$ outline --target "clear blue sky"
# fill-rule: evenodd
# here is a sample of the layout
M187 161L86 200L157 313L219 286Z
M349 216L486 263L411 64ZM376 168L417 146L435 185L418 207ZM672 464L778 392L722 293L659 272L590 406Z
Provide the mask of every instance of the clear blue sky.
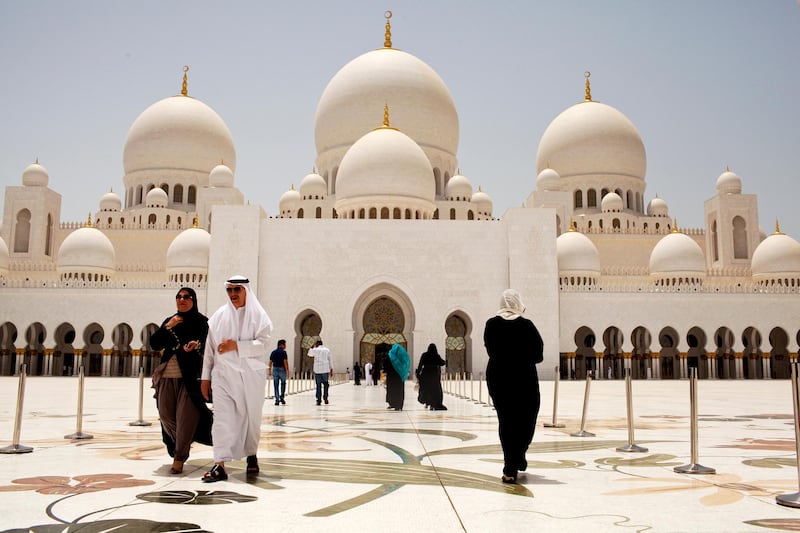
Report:
M383 44L384 11L391 8L394 46L419 57L437 71L452 93L460 118L459 162L462 173L494 199L495 216L522 203L535 187L537 145L546 127L561 111L583 99L584 70L592 71L592 98L618 108L635 123L647 148L647 202L657 193L667 204L681 227L703 227L703 202L715 194L716 177L728 166L742 178L744 194L758 194L761 227L770 235L778 218L782 230L800 241L800 4L797 0L545 1L322 1L110 1L3 0L0 11L0 186L20 185L22 170L37 158L49 171L51 188L63 194L62 220L81 221L97 209L100 197L112 188L122 196L122 153L129 126L149 104L179 93L183 65L190 65L189 93L215 109L231 129L237 152L236 184L249 200L275 215L281 194L311 170L315 161L314 118L317 102L330 78L351 59Z

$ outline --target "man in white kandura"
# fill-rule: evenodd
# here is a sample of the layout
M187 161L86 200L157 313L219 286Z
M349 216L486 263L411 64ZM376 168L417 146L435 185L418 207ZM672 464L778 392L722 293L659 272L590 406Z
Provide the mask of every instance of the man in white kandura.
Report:
M203 475L202 482L213 482L226 480L228 476L224 466L225 462L247 457L247 474L257 474L259 470L257 455L266 383L268 348L267 340L272 329L272 322L254 294L248 288L249 280L243 276L237 275L226 281L226 290L229 301L218 309L209 320L201 380L201 392L208 401L213 390L214 418L212 429L213 450L215 465Z

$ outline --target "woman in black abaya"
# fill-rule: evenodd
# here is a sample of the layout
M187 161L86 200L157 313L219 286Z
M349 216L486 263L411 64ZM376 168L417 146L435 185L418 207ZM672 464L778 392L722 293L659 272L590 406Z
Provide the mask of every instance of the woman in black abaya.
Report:
M527 467L526 452L532 440L540 404L540 395L537 371L535 365L543 361L543 340L533 322L521 316L525 309L519 293L511 288L503 292L500 311L486 322L484 333L484 342L489 358L486 371L488 388L498 417L499 427L499 436L504 456L503 483L516 483L518 471L524 471Z
M195 290L183 286L176 295L177 312L164 320L160 327L151 337L151 346L156 350L163 350L160 364L153 373L153 383L162 431L162 438L173 461L171 472L177 474L182 472L184 463L188 458L192 441L211 445L212 414L200 392L200 379L202 368L204 347L208 329L207 318L199 312Z
M428 347L427 351L421 355L416 373L419 381L419 401L433 410L444 410L448 409L443 405L443 393L441 385L441 372L440 367L446 364L439 354L435 344L431 343Z

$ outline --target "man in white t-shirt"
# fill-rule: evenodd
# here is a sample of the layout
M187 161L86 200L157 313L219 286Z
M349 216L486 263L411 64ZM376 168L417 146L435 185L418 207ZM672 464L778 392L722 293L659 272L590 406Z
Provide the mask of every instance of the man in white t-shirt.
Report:
M314 358L313 370L315 374L316 392L316 404L320 406L323 399L325 404L329 403L328 397L329 387L329 376L333 377L332 358L330 350L323 344L321 338L315 342L313 347L308 352L308 356Z
M371 362L368 361L365 365L364 368L364 377L366 381L366 382L367 387L372 385L372 370L373 366Z

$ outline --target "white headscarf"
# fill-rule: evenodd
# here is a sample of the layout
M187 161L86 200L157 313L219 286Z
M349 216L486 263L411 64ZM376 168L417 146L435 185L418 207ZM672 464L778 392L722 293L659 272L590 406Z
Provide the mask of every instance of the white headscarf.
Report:
M520 293L514 289L507 289L503 291L500 304L501 307L496 315L506 320L513 320L520 317L525 312L525 307L522 301Z
M246 293L244 311L240 325L239 323L239 311L228 298L226 305L219 308L209 320L209 329L213 332L214 338L220 341L225 339L244 340L254 340L259 332L266 328L271 331L272 323L270 318L255 296L249 289L248 283L244 281L240 283L236 276L225 283L225 286L232 285L242 286Z

